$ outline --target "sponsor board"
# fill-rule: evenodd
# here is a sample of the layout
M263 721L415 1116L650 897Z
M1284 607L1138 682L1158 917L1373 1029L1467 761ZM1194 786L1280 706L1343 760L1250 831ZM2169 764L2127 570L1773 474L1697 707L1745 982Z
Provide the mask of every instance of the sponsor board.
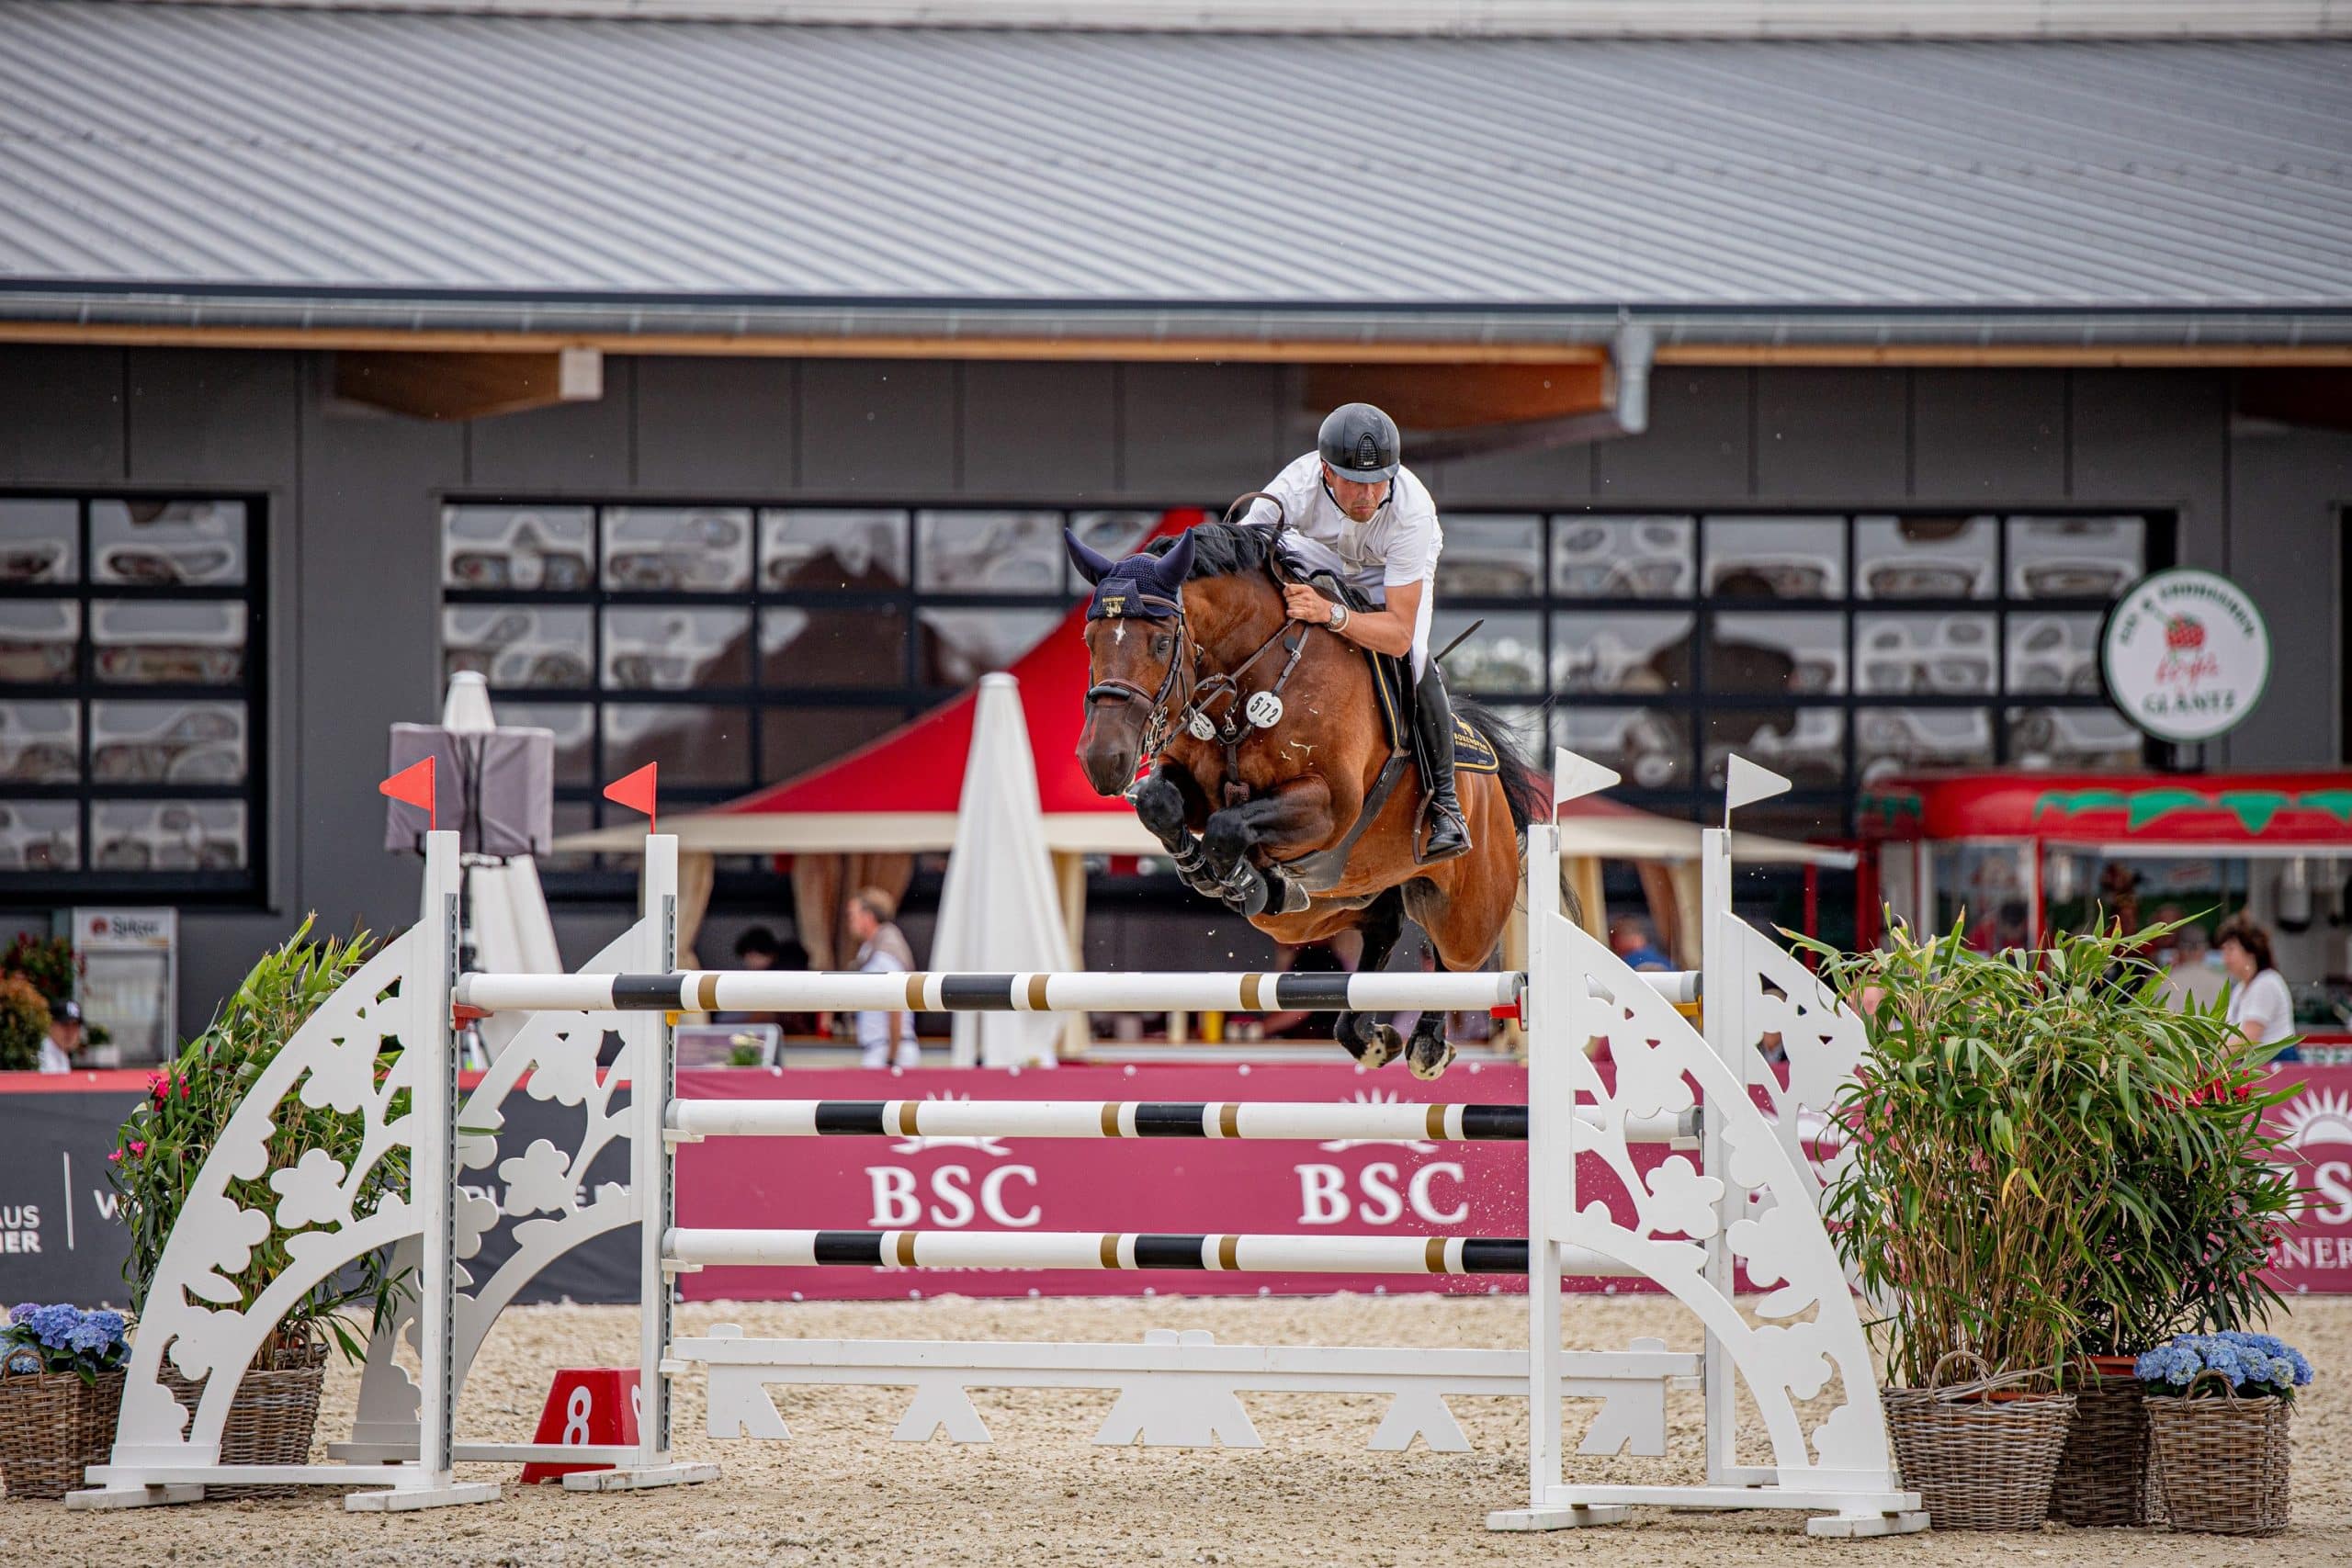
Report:
M1306 1142L837 1137L711 1140L679 1150L677 1209L681 1225L1085 1231L1523 1235L1524 1145L1416 1140ZM143 1072L81 1075L95 1087L71 1089L0 1081L0 1270L12 1298L123 1304L127 1239L105 1171L118 1125L141 1097ZM945 1069L682 1072L680 1095L705 1099L1094 1099L1109 1100L1343 1100L1363 1098L1501 1103L1524 1102L1522 1069L1464 1065L1433 1085L1336 1065L1063 1069L1048 1074ZM1489 1292L1516 1285L1486 1278L1011 1270L711 1269L679 1280L688 1299L903 1299L910 1294L1315 1293L1341 1291ZM2301 1190L2296 1216L2274 1246L2275 1281L2283 1292L2352 1293L2352 1066L2286 1066L2275 1077L2295 1093L2275 1111ZM638 1298L636 1231L626 1224L563 1256L525 1289L523 1301L631 1302ZM579 1110L519 1093L505 1106L510 1146L577 1147ZM571 1179L575 1204L628 1178L626 1149L611 1145ZM467 1268L480 1280L513 1252L515 1230L537 1216L503 1214ZM1579 1200L1624 1202L1614 1175L1590 1156L1578 1162ZM468 1195L501 1204L507 1190L495 1169L469 1173ZM1643 1171L1670 1156L1663 1146L1637 1152ZM1645 1288L1635 1281L1584 1281L1576 1288Z
M2179 742L2203 741L2225 734L2245 717L2261 699L2269 672L2271 651L2266 623L2253 601L2239 586L2216 573L2188 568L2154 573L2134 585L2110 614L2102 639L2102 665L2109 691L2122 713L2141 729L2160 739Z

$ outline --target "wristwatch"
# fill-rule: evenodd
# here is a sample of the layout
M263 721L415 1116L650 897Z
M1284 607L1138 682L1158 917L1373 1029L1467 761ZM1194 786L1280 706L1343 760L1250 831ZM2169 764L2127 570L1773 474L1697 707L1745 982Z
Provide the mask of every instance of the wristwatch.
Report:
M1350 618L1350 613L1346 606L1334 601L1326 620L1328 628L1337 632L1342 630Z

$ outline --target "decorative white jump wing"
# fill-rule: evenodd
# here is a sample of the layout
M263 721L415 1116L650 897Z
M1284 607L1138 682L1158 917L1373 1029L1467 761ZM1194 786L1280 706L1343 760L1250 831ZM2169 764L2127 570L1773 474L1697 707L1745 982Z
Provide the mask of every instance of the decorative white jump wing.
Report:
M409 970L414 931L386 943L317 1010L256 1078L198 1172L159 1260L141 1316L114 1451L116 1464L210 1464L218 1461L220 1435L239 1377L288 1308L355 1258L415 1233L417 1224L402 1194L386 1194L370 1213L354 1214L353 1202L367 1173L388 1156L411 1147L405 1116L392 1115L393 1101L411 1089L417 1061L404 1050L379 1081L377 1058L408 1020L405 1005L390 994ZM350 1168L316 1151L293 1170L270 1173L271 1201L249 1202L233 1192L268 1174L267 1143L289 1093L304 1105L364 1115L363 1148ZM288 1247L293 1262L248 1310L237 1312L232 1278L270 1235L273 1223L299 1231ZM209 1378L192 1419L159 1378L167 1348L175 1370L189 1379Z
M1782 1484L1843 1491L1883 1491L1890 1483L1872 1366L1839 1260L1813 1208L1813 1184L1783 1144L1780 1127L1749 1100L1744 1086L1676 1010L1600 942L1556 914L1548 914L1550 952L1593 983L1555 988L1577 1008L1574 1038L1605 1038L1616 1070L1613 1085L1580 1052L1566 1055L1567 1077L1600 1107L1600 1127L1585 1144L1618 1174L1636 1211L1634 1224L1621 1224L1599 1198L1552 1207L1561 1216L1553 1239L1593 1249L1634 1266L1674 1292L1724 1343L1763 1417ZM1775 1287L1757 1307L1767 1325L1749 1327L1728 1292L1707 1279L1702 1238L1713 1233L1723 1179L1673 1159L1645 1180L1635 1175L1625 1119L1687 1107L1696 1093L1723 1136L1734 1188L1768 1195L1770 1204L1729 1226L1725 1245L1756 1285ZM1836 1384L1839 1404L1826 1421L1806 1434L1795 1406Z

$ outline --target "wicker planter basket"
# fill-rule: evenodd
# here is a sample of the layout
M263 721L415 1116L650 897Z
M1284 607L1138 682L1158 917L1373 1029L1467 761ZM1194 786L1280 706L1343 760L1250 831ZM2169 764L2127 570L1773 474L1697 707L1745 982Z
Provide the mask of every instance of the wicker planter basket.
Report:
M1926 1389L1882 1390L1890 1436L1905 1488L1917 1491L1936 1529L2030 1530L2038 1529L2048 1516L2054 1476L2073 1416L2076 1398L2072 1394L2027 1393L2018 1386L2033 1373L1994 1377L1979 1357L1954 1351L1939 1359ZM1973 1362L1984 1375L1971 1383L1945 1384L1946 1367L1962 1360Z
M2221 1397L2151 1396L2143 1401L2153 1434L2158 1481L2174 1529L2263 1537L2282 1532L2289 1523L2290 1400L2276 1396L2241 1398L2219 1372L2199 1373L2189 1393L2211 1377L2220 1385Z
M2162 1503L2151 1475L2151 1441L2148 1417L2136 1377L2087 1372L2076 1389L2075 1414L2053 1484L2049 1517L2076 1527L2124 1527L2147 1525L2163 1517Z
M0 1379L0 1463L8 1497L54 1500L84 1485L85 1466L106 1462L112 1447L126 1375L119 1370L99 1374L88 1384L72 1371L23 1374Z
M220 1462L225 1465L260 1464L296 1465L308 1463L317 1420L327 1346L316 1339L297 1345L266 1348L243 1378L223 1426ZM310 1489L291 1484L207 1485L206 1495L223 1498L277 1498L301 1496ZM167 1356L159 1379L192 1416L209 1377L187 1380L173 1368Z

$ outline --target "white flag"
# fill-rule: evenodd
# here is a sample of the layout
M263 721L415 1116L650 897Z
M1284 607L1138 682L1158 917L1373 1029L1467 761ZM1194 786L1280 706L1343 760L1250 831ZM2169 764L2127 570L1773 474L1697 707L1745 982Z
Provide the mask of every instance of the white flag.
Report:
M1555 755L1555 769L1553 780L1553 796L1555 808L1565 802L1613 787L1621 782L1621 775L1607 767L1563 748L1556 748Z
M1731 812L1743 807L1780 795L1792 788L1791 781L1735 753L1728 757L1725 806L1725 826L1729 827Z

